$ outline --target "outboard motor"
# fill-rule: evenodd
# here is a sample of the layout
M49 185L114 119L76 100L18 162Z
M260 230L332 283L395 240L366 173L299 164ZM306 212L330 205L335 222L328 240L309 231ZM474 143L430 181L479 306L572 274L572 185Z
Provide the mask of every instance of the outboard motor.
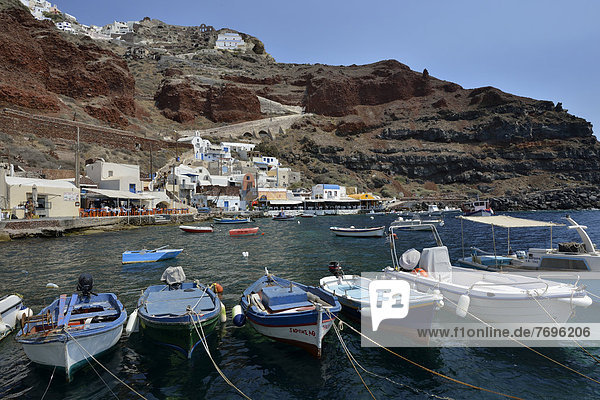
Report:
M77 291L81 292L82 296L87 297L89 297L91 293L92 295L93 283L93 278L91 274L87 273L81 273L78 279Z
M335 261L333 261L329 263L328 268L331 274L332 274L337 278L338 278L344 275L344 272L339 262Z

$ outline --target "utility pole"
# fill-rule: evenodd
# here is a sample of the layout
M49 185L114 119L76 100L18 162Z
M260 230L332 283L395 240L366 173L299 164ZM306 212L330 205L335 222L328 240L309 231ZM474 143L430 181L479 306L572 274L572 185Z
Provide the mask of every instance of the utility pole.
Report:
M153 180L153 153L152 155L153 145L151 141L150 143L150 177L151 183Z
M80 128L77 124L76 130L77 128L77 138L76 149L75 170L75 185L79 190L80 186ZM75 112L73 119L74 122L76 119L76 114Z

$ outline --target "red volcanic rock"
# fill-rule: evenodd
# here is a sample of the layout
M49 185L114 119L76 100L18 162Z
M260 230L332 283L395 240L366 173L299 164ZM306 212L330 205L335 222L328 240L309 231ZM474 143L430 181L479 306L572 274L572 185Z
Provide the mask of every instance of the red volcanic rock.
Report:
M121 116L117 119L122 120L122 114L135 115L135 104L133 98L135 90L135 81L128 69L126 62L113 53L96 45L92 40L66 36L56 29L50 21L36 21L27 10L19 8L9 8L0 12L0 88L0 102L41 110L56 111L60 109L60 103L57 94L87 101L99 96L115 99L114 111ZM90 106L90 110L95 110L94 106ZM15 92L19 94L16 100ZM97 111L92 112L97 115Z
M167 79L162 82L155 96L156 106L161 109L164 116L175 121L183 123L193 121L197 116L202 116L216 122L237 122L257 119L261 117L260 103L256 95L249 90L232 85L211 86L200 84L185 78L177 78L175 79Z

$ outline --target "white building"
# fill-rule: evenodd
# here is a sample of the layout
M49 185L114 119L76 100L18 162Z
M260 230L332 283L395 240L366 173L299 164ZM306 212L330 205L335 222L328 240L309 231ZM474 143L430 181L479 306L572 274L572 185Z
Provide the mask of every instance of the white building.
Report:
M74 30L70 22L66 22L66 21L64 22L59 22L55 24L58 29L67 32L74 32Z
M114 21L114 22L103 27L101 33L107 35L123 35L133 31L133 27L134 21L124 22L118 21Z
M279 167L280 163L277 158L268 156L262 156L260 157L253 157L253 162L256 167L260 169L269 169L275 167Z
M312 187L312 192L311 199L336 200L347 199L346 192L346 188L342 186L331 184L319 184Z
M167 189L172 190L178 196L180 200L185 201L190 205L196 192L197 186L211 186L210 175L207 169L202 167L191 167L183 164L174 168L167 177Z
M126 191L133 193L142 193L143 187L140 178L140 171L138 165L134 165L111 163L105 162L103 159L99 159L92 164L86 165L86 175L96 183L99 189L104 189Z
M234 50L239 48L245 45L245 43L241 36L237 33L229 32L219 33L215 45L215 49L228 50Z

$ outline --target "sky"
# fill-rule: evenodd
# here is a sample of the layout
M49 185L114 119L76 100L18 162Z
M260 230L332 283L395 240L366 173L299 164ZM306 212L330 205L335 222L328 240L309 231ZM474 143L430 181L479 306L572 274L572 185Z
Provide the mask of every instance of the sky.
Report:
M426 68L433 77L457 83L465 88L493 86L503 91L526 97L562 103L569 112L592 123L595 135L600 138L600 3L595 0L544 0L463 0L301 0L229 0L225 1L181 0L101 0L56 0L59 9L76 17L83 24L105 25L114 21L140 20L147 16L170 24L183 26L212 25L215 29L228 28L255 36L263 42L266 50L277 62L339 65L366 64L394 58L417 72Z

